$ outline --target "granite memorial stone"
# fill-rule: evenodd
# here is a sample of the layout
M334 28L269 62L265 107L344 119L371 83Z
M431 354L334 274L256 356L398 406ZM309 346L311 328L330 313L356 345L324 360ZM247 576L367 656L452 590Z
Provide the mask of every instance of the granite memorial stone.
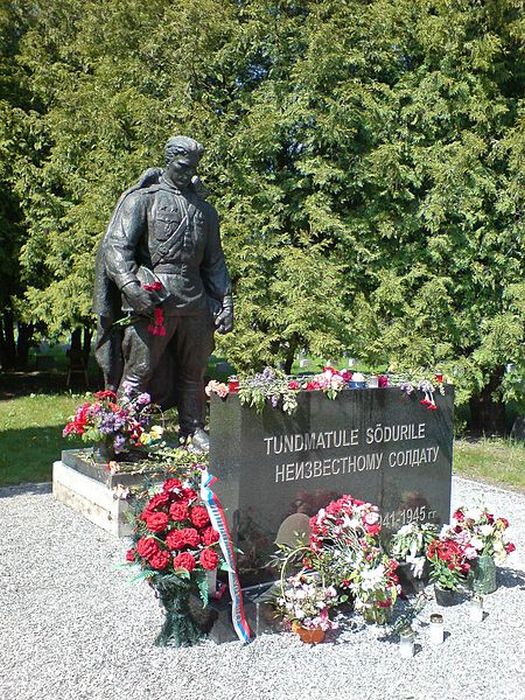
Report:
M332 500L346 493L381 506L384 533L392 532L411 521L445 523L449 519L453 434L453 389L448 386L444 395L436 394L437 410L432 411L419 403L419 397L406 395L397 387L382 389L344 390L335 401L328 400L321 392L304 392L299 395L297 412L291 416L267 406L262 414L240 404L238 396L230 394L225 401L214 395L211 404L211 437L210 470L218 479L216 490L228 515L233 538L240 551L238 559L242 585L252 585L275 578L275 572L267 564L269 555L274 551L276 542L291 542L297 533L307 537L309 530L308 519Z

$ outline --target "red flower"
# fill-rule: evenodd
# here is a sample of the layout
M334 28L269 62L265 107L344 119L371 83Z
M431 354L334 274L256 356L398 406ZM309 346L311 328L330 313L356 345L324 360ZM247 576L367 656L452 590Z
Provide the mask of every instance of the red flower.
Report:
M427 407L431 405L431 403L428 399L424 398L425 399L420 400L420 404Z
M95 398L100 400L102 399L109 398L113 400L111 401L116 401L117 397L116 393L112 391L108 390L103 390L105 391L99 391L94 394Z
M132 549L127 550L126 555L126 561L129 562L134 562L135 560L135 555L136 551L134 548L130 548Z
M288 388L292 390L299 390L300 388L300 383L295 380L290 380L288 383Z
M184 498L191 502L192 501L196 499L197 499L197 494L193 489L189 488L183 488L182 490L182 494Z
M181 522L189 517L189 510L187 506L184 502L176 502L171 504L169 512L171 519L177 522Z
M136 550L139 555L143 558L148 559L152 556L156 554L160 549L158 544L156 540L150 537L141 537L137 542L136 546Z
M509 554L515 551L516 549L515 545L512 543L510 542L506 544L505 543L504 547L507 554Z
M183 534L184 538L187 545L191 547L197 547L201 542L201 538L199 534L196 529L192 528L185 528L179 531Z
M509 526L509 522L506 518L502 517L499 517L496 522L496 526L501 529L507 529Z
M205 507L201 506L194 506L191 511L191 520L194 525L198 528L203 528L210 523L209 515Z
M388 377L385 375L378 375L377 379L378 381L378 388L384 388L388 387Z
M217 568L219 562L219 558L216 552L210 549L204 549L201 553L199 559L200 563L204 569L209 570L213 570Z
M164 550L160 550L150 558L149 562L152 568L157 570L161 570L165 569L168 565L170 561L170 556L168 552Z
M209 546L214 544L219 541L220 537L219 533L212 527L207 527L202 534L202 538L204 545Z
M388 598L385 600L378 600L377 603L378 607L381 608L388 608L390 607L392 603L392 599Z
M153 496L146 505L143 513L150 513L154 511L159 508L162 508L168 505L170 501L168 494L164 493L160 493Z
M184 548L186 544L186 541L183 530L174 529L169 532L166 536L165 541L167 546L172 550L179 550Z
M193 571L196 565L195 557L188 552L182 552L175 557L173 561L173 569L185 569L189 572Z
M174 491L180 491L182 487L181 481L176 478L169 478L164 482L163 487L163 491L166 493L170 493Z
M314 381L309 381L306 385L306 391L311 391L318 390L320 389L320 385L317 381L313 380Z
M169 520L169 518L167 514L163 512L159 512L153 511L154 512L145 511L142 516L149 530L153 532L161 532L167 528Z
M353 374L354 373L347 369L345 369L340 372L340 375L345 382L349 382L352 378Z
M152 283L143 283L142 286L144 290L157 292L161 290L162 286L161 282L157 280Z
M370 525L366 523L364 525L366 532L370 535L375 536L379 534L381 530L381 526L380 523L377 523Z
M461 522L464 520L464 516L463 512L459 509L455 511L453 515L453 519L458 520L456 521Z

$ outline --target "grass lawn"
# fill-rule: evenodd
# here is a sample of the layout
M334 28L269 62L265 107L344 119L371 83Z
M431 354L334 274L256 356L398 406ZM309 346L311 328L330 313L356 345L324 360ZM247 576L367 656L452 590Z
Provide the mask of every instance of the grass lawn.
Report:
M67 420L74 412L76 407L82 400L82 395L64 394L34 394L0 401L0 485L9 485L24 482L34 482L51 481L52 462L60 458L61 450L82 443L65 441L62 437L62 430Z
M486 481L506 488L510 488L525 492L525 448L523 444L504 439L491 438L474 441L469 441L461 439L455 441L454 452L454 464L453 469L454 473L460 476Z

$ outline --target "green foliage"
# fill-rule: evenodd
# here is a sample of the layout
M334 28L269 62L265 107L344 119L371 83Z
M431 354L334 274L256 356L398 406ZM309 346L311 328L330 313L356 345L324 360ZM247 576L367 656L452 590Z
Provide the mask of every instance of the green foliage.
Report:
M195 0L191 3L129 0L8 0L1 17L14 40L14 80L23 99L8 105L16 167L0 177L12 183L11 194L23 211L27 233L20 258L27 285L25 318L45 321L54 333L89 319L94 252L119 194L149 166L162 164L162 143L175 131L191 134L207 145L202 175L221 214L224 245L234 283L237 331L219 340L220 349L240 371L284 361L289 369L298 347L326 357L346 349L364 361L403 370L421 366L437 367L456 378L459 402L479 393L512 362L519 380L525 371L522 354L525 314L523 299L525 106L523 95L525 27L521 0L451 2L447 0L351 0L343 3L332 0ZM506 376L498 391L517 394L519 383ZM0 134L0 153L5 153L6 137Z

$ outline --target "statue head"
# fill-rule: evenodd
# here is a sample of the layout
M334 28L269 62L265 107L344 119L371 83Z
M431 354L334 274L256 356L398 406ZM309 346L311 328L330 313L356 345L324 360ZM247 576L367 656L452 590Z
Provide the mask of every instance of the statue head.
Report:
M166 169L165 174L178 188L183 189L188 187L196 174L199 161L204 151L204 147L198 142L191 138L183 136L173 136L167 142L165 148Z

